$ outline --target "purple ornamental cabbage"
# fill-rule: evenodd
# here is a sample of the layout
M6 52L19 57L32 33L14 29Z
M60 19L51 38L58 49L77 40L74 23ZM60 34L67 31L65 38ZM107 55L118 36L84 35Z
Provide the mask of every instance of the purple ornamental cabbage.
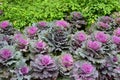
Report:
M116 50L113 51L117 51L118 54L120 51L120 37L113 35L112 37L112 41L115 45L116 46Z
M12 76L10 79L11 80L30 80L31 76L29 75L30 69L29 67L21 63L19 67L17 67L13 70L11 70L13 75Z
M72 12L71 15L73 19L78 20L83 18L82 14L79 12Z
M1 71L0 75L1 77L1 73L4 77L5 76L4 72L7 71L8 73L8 75L6 75L6 79L9 75L10 77L9 71L12 67L13 66L12 61L16 61L14 60L12 60L14 56L15 50L16 49L12 46L4 46L4 47L0 49L0 69L1 69L0 73ZM0 79L1 79L1 78L0 77Z
M20 54L19 53L22 54L19 52L18 52L15 50L15 46L4 46L4 47L0 49L0 67L1 71L0 72L0 76L3 76L1 77L3 78L0 77L0 79L2 79L5 78L6 80L6 78L9 79L12 77L13 77L13 72L10 72L19 66L19 65L23 65L21 63L22 62L23 64L23 60L24 60L22 55L18 55ZM20 61L21 59L21 62Z
M25 75L29 73L29 68L26 66L22 66L24 67L21 67L19 71L21 73L19 74Z
M96 68L89 62L83 61L79 62L81 61L76 61L78 62L75 62L73 69L71 72L71 76L70 74L71 80L96 80L98 77L98 71L96 71Z
M48 24L50 23L43 21L41 21L32 25L36 26L39 30L39 33L43 32L43 31L48 29L49 28Z
M0 52L0 57L1 61L5 61L11 58L13 53L11 50L6 48L7 49L3 48L5 49L1 49Z
M112 18L108 16L103 16L99 18L99 21L101 21L105 23L109 23L113 22L113 18Z
M109 56L105 59L107 60L102 64L102 67L99 72L100 72L99 76L100 74L100 79L103 80L114 80L112 79L116 80L119 80L120 76L120 71L118 70L119 71L115 71L120 67L118 57L118 55L113 55L115 56Z
M38 23L40 27L46 27L47 25L47 23L43 21L42 21Z
M86 40L87 38L87 34L86 36L85 32L79 31L81 32L77 32L74 37L78 42L82 42Z
M59 27L68 28L69 27L69 23L63 20L59 20L55 22L55 25Z
M70 15L65 18L65 20L69 22L70 24L70 29L71 33L75 33L75 32L80 30L84 30L87 23L84 18L80 12L72 12Z
M69 75L71 70L73 66L74 61L72 55L68 53L64 54L63 54L59 57L58 62L60 73L62 75Z
M19 46L21 46L21 48L25 48L22 46L26 46L28 43L28 41L27 40L23 38L19 38L18 43Z
M109 23L99 22L97 23L100 28L108 29L110 26L107 24Z
M60 53L64 50L68 50L69 48L69 39L70 35L69 37L69 32L66 26L64 29L64 27L60 27L56 26L53 22L53 24L49 26L51 27L47 30L41 35L40 34L41 39L45 41L47 44L48 42L48 46L49 45L51 49L50 48L50 52L55 53L61 52Z
M13 53L14 55L15 50L13 46L4 46L4 47L0 49L0 63L2 63L6 62L10 59L13 58Z
M114 30L114 35L119 36L120 36L120 28L118 28Z
M1 75L0 79L3 79L1 80L5 79L9 79L10 75L11 75L10 72L11 69L13 65L11 60L13 59L14 50L13 46L4 46L4 47L0 49L0 77ZM7 72L7 73L6 74L6 72Z
M117 51L120 52L119 48L120 50L120 28L116 28L118 29L115 29L113 33L114 35L113 34L112 39L113 43L117 46Z
M15 40L19 43L17 44L23 45L27 45L28 43L27 39L25 39L25 37L21 34L15 34L14 36L14 40Z
M38 29L37 27L32 26L27 29L27 33L30 35L35 35L37 33Z
M37 28L39 27L33 26L29 26L31 27L27 27L24 29L24 33L28 38L33 39L38 39L38 35L37 34L39 29Z
M35 43L35 47L39 50L41 50L45 48L46 44L44 42L40 41L39 41Z
M25 50L26 51L28 47L28 43L29 44L28 40L27 40L24 38L20 38L17 43L18 43L18 46L17 47L21 50Z
M38 30L36 35L36 39L41 39L41 35L43 35L50 27L51 23L49 22L43 21L39 21L41 22L35 23L32 25L35 26L39 29Z
M14 35L13 39L15 44L14 43L16 50L18 50L24 53L24 52L28 52L29 50L28 51L29 47L28 49L29 43L29 42L27 38L22 34L20 33L18 33Z
M13 35L16 30L13 28L12 24L8 21L3 21L1 22L0 23L0 33L6 35Z
M21 34L19 33L14 35L14 40L16 44L16 47L21 50L25 49L26 50L29 43L28 40Z
M93 41L89 40L87 43L87 45L88 49L92 49L92 50L96 51L100 49L102 45L101 43L97 41Z
M48 48L47 44L43 41L42 40L36 41L35 40L33 41L34 40L30 41L30 47L29 45L30 52L35 53L47 54L48 52Z
M88 36L87 35L84 31L78 31L80 32L76 32L71 39L72 39L71 42L71 50L69 51L73 52L77 49L81 47L84 42L86 41Z
M63 54L61 57L62 63L66 68L73 65L73 60L72 55L68 54Z
M99 18L98 19L95 24L91 26L91 29L90 27L91 32L94 32L94 30L104 31L106 33L111 34L109 35L113 34L113 30L117 28L116 24L113 18L112 18L108 16L103 16Z
M105 32L97 32L97 34L95 36L96 40L97 40L103 43L107 43L109 39L109 35L104 33Z
M34 60L35 61L31 61L30 65L32 69L32 75L31 73L32 79L47 80L56 80L56 79L58 75L58 68L55 62L51 57L50 55L37 55Z
M0 23L0 28L5 29L8 27L9 27L10 24L9 21L4 21Z
M114 35L112 38L114 44L119 45L120 45L120 37Z

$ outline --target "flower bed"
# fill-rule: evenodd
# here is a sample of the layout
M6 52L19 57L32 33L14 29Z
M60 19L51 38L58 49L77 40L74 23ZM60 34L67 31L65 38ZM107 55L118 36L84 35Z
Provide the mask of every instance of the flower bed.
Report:
M120 78L120 68L119 61L120 54L119 56L120 46L120 19L118 18L114 18L107 16L100 17L87 33L86 32L82 30L86 24L85 20L81 14L77 12L73 12L70 17L65 18L67 21L62 20L58 20L51 22L46 22L42 21L42 22L35 23L31 26L27 27L21 32L13 28L12 24L8 21L4 21L0 22L0 79L3 80L119 80Z

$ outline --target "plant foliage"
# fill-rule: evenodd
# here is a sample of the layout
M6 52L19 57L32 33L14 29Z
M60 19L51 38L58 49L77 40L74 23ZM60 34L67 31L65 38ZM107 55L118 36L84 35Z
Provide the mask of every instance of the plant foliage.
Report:
M119 6L120 1L118 0L85 0L34 0L36 1L32 0L0 0L0 21L5 20L10 20L16 28L20 29L26 26L28 26L30 25L34 22L43 21L41 20L50 21L59 19L63 19L65 16L70 14L71 12L76 11L82 12L83 16L85 17L88 22L88 26L90 26L90 24L94 23L94 21L99 17L97 16L108 15L115 11L120 11L120 4Z

